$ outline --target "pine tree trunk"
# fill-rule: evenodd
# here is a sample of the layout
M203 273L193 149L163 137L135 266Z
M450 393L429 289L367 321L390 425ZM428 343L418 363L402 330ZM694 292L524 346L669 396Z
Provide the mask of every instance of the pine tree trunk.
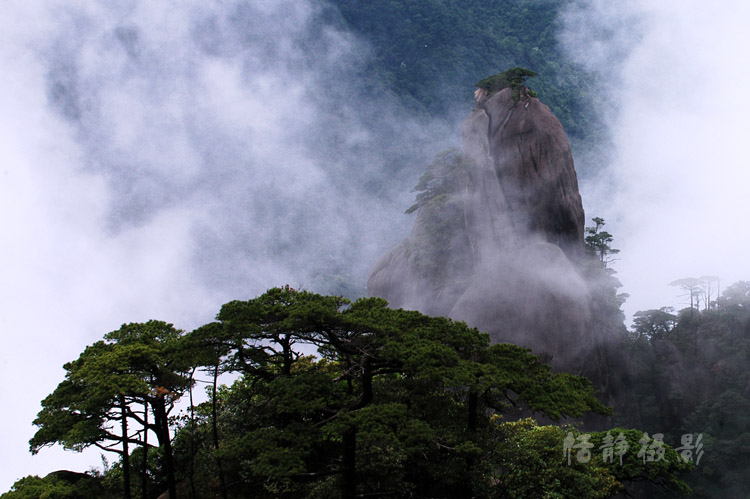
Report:
M127 407L124 396L120 397L121 409L121 426L123 442L122 457L123 479L123 490L125 499L131 499L130 469L130 465L128 440Z
M141 495L142 499L148 499L148 423L148 403L144 401L144 426L143 449L143 460L141 474Z
M158 440L164 451L164 463L165 471L167 475L168 489L170 499L177 499L176 484L170 434L167 414L163 398L156 398L152 403L158 432L157 433Z
M195 408L193 396L193 384L191 383L189 390L190 414L190 463L188 473L191 493L191 497L197 497L194 478L195 472L195 457L196 453L195 438ZM195 372L195 367L191 374L191 382Z
M212 391L212 430L214 447L218 452L219 448L219 438L217 416L217 383L219 367L220 366L216 365L214 371ZM216 462L218 470L221 495L222 499L228 499L225 479L222 464L221 458L219 457L217 452Z

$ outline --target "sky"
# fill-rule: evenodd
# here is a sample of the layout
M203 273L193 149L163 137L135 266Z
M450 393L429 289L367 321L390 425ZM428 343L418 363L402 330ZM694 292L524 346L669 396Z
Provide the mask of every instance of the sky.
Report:
M185 0L168 8L143 0L116 2L37 0L4 3L0 29L0 254L3 263L0 287L0 402L5 409L0 423L0 492L24 475L100 465L99 452L74 453L51 447L32 457L27 449L39 403L64 378L63 364L122 323L160 319L189 330L211 320L223 302L254 297L269 287L288 283L321 292L358 291L375 259L408 232L409 217L402 216L424 159L458 140L458 130L449 123L425 121L405 114L386 94L362 98L357 73L370 55L367 43L324 22L326 10L314 1L289 0L205 2ZM695 1L622 2L580 0L561 17L561 37L572 58L601 73L608 99L613 152L598 176L580 181L587 215L604 217L621 253L614 265L629 297L627 311L683 304L667 282L683 277L715 274L725 283L750 278L744 247L750 240L743 193L749 176L744 145L747 109L750 6L727 0L732 7L716 9Z
M604 217L621 253L613 266L630 297L624 308L628 313L665 306L686 307L689 303L680 290L667 284L684 277L719 276L723 287L739 280L750 280L750 263L746 257L750 234L746 189L750 179L750 164L746 151L748 128L745 117L750 113L750 100L746 96L750 83L750 62L749 41L750 4L739 0L723 2L721 8L693 0L616 2L583 0L563 16L566 29L562 37L572 57L603 77L611 101L610 122L614 148L612 161L597 178L582 182L582 192L587 215Z
M0 426L0 490L7 490L18 477L66 468L79 469L100 464L97 450L80 455L51 447L32 457L27 450L40 402L64 378L63 364L78 357L85 347L125 323L159 319L188 331L212 320L224 302L255 297L270 287L288 284L325 293L363 293L369 265L405 234L410 219L402 214L414 195L409 191L421 172L401 166L406 158L422 164L449 135L446 124L419 122L406 115L384 94L361 99L356 73L370 53L366 44L322 21L327 12L317 3L293 0L158 3L141 0L113 2L47 0L6 2L0 24L0 251L4 270L0 283L0 401L5 409Z

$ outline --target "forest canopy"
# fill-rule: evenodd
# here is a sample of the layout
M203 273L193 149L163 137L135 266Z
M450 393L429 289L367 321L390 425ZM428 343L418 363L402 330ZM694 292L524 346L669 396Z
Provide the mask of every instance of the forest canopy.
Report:
M364 70L373 90L383 88L396 94L408 108L425 112L434 117L443 117L452 111L451 106L462 101L471 103L471 93L477 75L492 75L505 68L521 67L530 69L537 73L534 89L560 121L572 142L584 141L589 147L601 141L604 128L597 112L603 98L598 88L597 76L578 65L567 60L558 41L559 13L569 4L569 0L468 0L460 2L434 2L356 1L333 0L330 16L371 43L373 57Z
M127 324L84 350L79 358L65 365L66 377L45 401L35 423L39 429L31 441L32 452L56 443L74 451L92 445L116 452L119 461L93 483L115 497L154 497L166 489L174 497L358 497L371 494L420 497L537 497L546 494L608 498L630 480L648 480L674 490L689 490L676 474L692 467L666 444L661 462L642 462L633 450L626 466L607 462L602 458L565 460L566 437L602 445L609 432L583 433L573 426L543 426L530 419L515 420L524 414L538 414L554 421L589 413L610 414L612 410L599 402L588 379L555 372L528 349L506 344L490 345L489 336L454 320L389 308L383 299L365 298L354 301L287 288L274 288L252 300L230 302L221 307L216 320L187 334L162 321ZM168 416L177 401L188 394L191 401L198 372L208 377L208 402L192 404L176 418ZM22 498L33 487L59 487L59 481L26 477L2 498ZM218 385L217 378L231 372L237 380L230 386ZM634 430L612 429L612 434L630 435L630 445L636 447Z

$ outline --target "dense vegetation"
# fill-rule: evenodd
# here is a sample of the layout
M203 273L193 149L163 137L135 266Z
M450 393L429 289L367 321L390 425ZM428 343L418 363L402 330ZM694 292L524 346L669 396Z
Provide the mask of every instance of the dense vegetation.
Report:
M533 88L559 119L573 143L584 141L589 146L601 140L602 122L597 112L600 97L596 77L563 56L557 37L559 30L558 15L570 0L435 0L422 2L382 0L331 0L342 16L344 25L371 43L374 56L366 70L367 80L373 86L384 86L398 96L410 108L437 116L445 116L458 108L463 115L466 105L472 101L472 93L478 76L490 75L504 69L518 66L530 69L537 73Z
M515 420L523 413L543 415L552 420L611 411L599 402L588 379L561 373L555 374L531 351L511 345L490 345L488 336L455 321L387 307L385 300L372 298L353 301L286 288L276 288L253 300L225 303L215 321L187 334L161 321L126 325L85 349L79 358L65 365L66 377L48 398L34 423L40 428L30 442L33 453L55 443L76 451L92 445L117 453L118 461L101 476L89 476L64 484L58 476L23 478L2 499L29 497L155 497L165 489L174 497L361 497L375 494L384 497L610 497L631 480L648 480L673 490L687 490L675 473L691 468L672 448L663 445L663 458L649 463L636 453L641 432L620 429L584 434L574 427L542 426L530 419ZM187 394L193 402L193 387L198 372L208 375L208 402L190 405L179 417L168 417L175 403ZM606 441L619 434L632 448L624 463L608 462L598 453ZM221 373L234 373L237 379L230 387L216 384ZM565 441L576 458L566 462ZM576 457L582 452L591 452L586 460Z
M696 496L708 498L745 497L750 486L750 477L747 473L750 457L750 376L747 369L750 361L750 282L742 281L728 287L719 295L717 278L710 277L699 279L683 279L676 283L685 289L692 306L677 312L668 307L643 311L636 314L629 346L632 363L633 390L638 396L633 407L622 417L645 427L661 429L678 442L682 434L701 433L705 452L699 467L690 477Z
M114 455L113 465L84 474L64 472L22 478L1 498L154 498L165 491L184 497L610 497L623 488L638 495L640 481L657 485L647 496L681 494L687 490L677 473L692 468L665 444L663 461L653 462L635 453L643 434L632 426L664 433L664 441L685 446L684 435L700 436L704 452L695 470L683 476L699 498L743 497L750 486L746 470L750 460L750 282L735 283L719 294L716 280L703 278L675 282L687 291L691 306L678 312L666 307L639 312L622 347L628 369L608 373L624 379L631 397L620 400L612 417L620 429L583 433L580 426L556 425L562 417L611 412L596 399L590 382L578 376L551 373L547 365L527 350L511 345L490 345L487 336L460 323L389 308L381 299L348 300L285 288L273 289L253 300L226 303L214 322L187 333L160 321L122 325L65 365L66 377L43 402L30 445L33 453L55 444L76 451L94 445ZM365 92L393 92L409 109L443 118L459 107L464 112L477 78L510 67L527 67L537 74L532 86L561 121L572 142L599 143L596 79L562 57L556 36L558 14L569 0L468 0L394 1L333 0L326 22L338 22L370 41L374 55L364 69ZM416 203L435 224L449 223L456 210L446 201L465 161L457 151L446 151L435 160L420 181ZM609 265L616 252L600 218L586 232L586 243L608 276L615 308L621 303ZM600 447L621 434L631 450L622 463L604 461ZM567 439L591 443L591 460L579 462L575 448L569 464L564 451ZM206 382L206 402L196 402L198 382ZM435 278L446 278L444 266L436 265ZM234 376L230 386L220 384L221 375ZM437 253L424 260L432 265L442 257Z
M534 72L525 68L515 67L483 79L476 83L475 86L485 91L489 95L506 88L511 88L514 102L518 102L520 97L520 92L528 77L534 77L538 75ZM537 97L537 93L528 89L530 97Z

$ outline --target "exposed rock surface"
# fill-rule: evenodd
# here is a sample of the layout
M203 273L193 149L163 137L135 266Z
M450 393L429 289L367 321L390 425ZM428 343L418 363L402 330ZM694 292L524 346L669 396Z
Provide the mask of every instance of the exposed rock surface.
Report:
M462 133L462 152L440 158L423 179L425 195L418 207L416 220L411 235L372 268L368 281L368 294L388 299L392 306L419 310L427 314L449 316L489 332L494 341L509 341L551 354L556 365L568 367L577 359L589 333L592 308L591 288L582 275L584 215L569 143L562 127L549 108L522 87L518 101L514 100L510 87L492 94L478 93L475 108L464 122Z
M560 124L548 107L522 89L520 101L515 102L509 88L486 97L480 97L474 110L466 120L463 127L463 150L483 172L488 196L504 197L513 230L520 237L537 235L571 253L578 253L583 246L584 214L569 142ZM487 213L492 217L498 215L490 209Z

